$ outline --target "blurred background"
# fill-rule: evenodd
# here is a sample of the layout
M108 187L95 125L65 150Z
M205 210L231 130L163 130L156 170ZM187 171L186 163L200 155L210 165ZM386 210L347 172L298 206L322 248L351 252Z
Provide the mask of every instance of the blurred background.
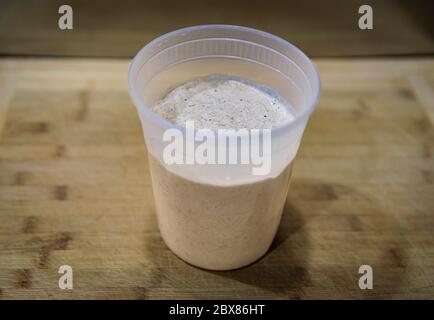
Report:
M433 22L434 2L427 0L374 1L360 0L339 0L329 1L299 0L295 1L285 0L270 1L256 0L212 0L208 1L198 0L187 1L171 0L117 0L97 1L75 0L47 0L43 1L29 0L1 0L0 5L0 55L32 55L102 57L131 57L146 43L156 37L169 31L186 26L215 23L234 24L258 28L278 35L292 42L313 57L371 56L384 55L426 55L434 52ZM58 7L63 4L70 4L74 11L74 31L61 31L58 27ZM367 31L358 29L358 9L363 3L374 7L374 29Z

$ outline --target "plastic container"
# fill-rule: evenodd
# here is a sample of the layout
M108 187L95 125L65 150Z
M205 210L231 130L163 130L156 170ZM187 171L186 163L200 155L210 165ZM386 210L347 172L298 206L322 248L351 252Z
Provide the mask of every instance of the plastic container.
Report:
M157 38L141 49L131 63L128 77L130 94L138 110L150 159L151 174L159 225L162 236L169 248L182 259L192 264L206 269L223 270L238 268L251 263L260 258L268 250L277 231L286 197L292 162L297 152L306 124L318 101L320 92L320 82L318 72L309 58L297 48L279 37L250 28L227 25L206 25L180 29ZM252 165L192 165L178 164L166 165L163 159L163 149L168 144L161 139L166 129L177 128L183 132L185 138L185 129L157 116L148 108L172 89L189 80L217 73L235 76L251 80L274 90L289 103L296 120L271 130L271 171L266 175L252 175ZM192 157L189 151L185 149L185 157Z

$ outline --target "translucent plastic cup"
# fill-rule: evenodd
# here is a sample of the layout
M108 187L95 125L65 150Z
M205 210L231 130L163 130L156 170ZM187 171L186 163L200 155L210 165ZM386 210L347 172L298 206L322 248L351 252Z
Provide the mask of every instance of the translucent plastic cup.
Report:
M148 152L156 210L161 234L168 247L180 258L193 265L206 269L225 270L243 267L257 260L267 252L276 234L287 195L293 160L297 152L306 124L318 101L320 92L320 82L318 73L312 61L300 50L286 41L268 33L245 27L226 25L204 25L177 30L159 37L145 46L132 61L129 72L129 91L139 113ZM178 164L167 165L163 159L163 151L168 142L163 142L163 134L167 129L177 128L185 134L185 129L163 119L148 108L173 89L191 79L208 76L213 74L222 74L244 78L274 90L289 103L295 117L294 121L271 130L271 171L266 175L252 175L252 165ZM185 157L191 156L186 149Z

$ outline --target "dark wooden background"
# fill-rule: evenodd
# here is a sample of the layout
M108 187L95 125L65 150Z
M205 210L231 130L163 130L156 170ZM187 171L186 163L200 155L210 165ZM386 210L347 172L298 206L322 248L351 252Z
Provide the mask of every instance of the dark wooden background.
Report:
M146 154L139 118L127 91L126 75L130 59L40 59L0 58L0 299L369 299L434 299L434 58L366 59L315 59L322 79L322 98L306 130L295 162L293 176L280 228L270 251L259 261L246 268L224 272L212 272L192 267L176 257L163 242L158 229ZM74 270L74 290L59 290L58 267L67 264ZM364 264L372 266L374 273L374 290L359 290L359 267Z
M315 57L346 56L430 54L434 52L432 14L434 8L433 1L414 0L396 1L337 0L331 1L301 0L294 1L232 0L205 1L201 0L153 0L149 1L129 0L86 1L82 0L47 0L43 1L29 0L25 1L4 0L0 2L0 54L11 55L91 56L104 57L131 57L147 42L164 33L182 27L200 24L223 23L250 26L274 33L297 45L311 56ZM66 32L58 29L58 9L61 4L70 4L74 11L74 30ZM358 28L358 8L363 4L371 4L374 12L374 30L364 32Z

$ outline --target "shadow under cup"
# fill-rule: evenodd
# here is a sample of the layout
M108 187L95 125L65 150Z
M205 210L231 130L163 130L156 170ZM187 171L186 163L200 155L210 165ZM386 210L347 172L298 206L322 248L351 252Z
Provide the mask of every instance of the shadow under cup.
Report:
M181 29L159 37L144 47L132 61L129 72L129 92L138 110L150 159L151 176L160 231L165 242L174 253L189 263L206 269L225 270L239 268L254 262L267 252L276 233L287 194L292 161L296 155L306 124L318 101L320 90L320 83L318 73L309 58L297 48L280 38L264 32L244 27L223 25L206 25ZM266 175L252 175L252 165L178 164L167 165L163 159L163 151L168 142L163 142L163 134L168 129L177 128L186 136L185 129L159 117L148 108L173 89L189 80L214 74L220 74L247 79L274 90L291 106L295 120L289 123L271 130L271 171Z

